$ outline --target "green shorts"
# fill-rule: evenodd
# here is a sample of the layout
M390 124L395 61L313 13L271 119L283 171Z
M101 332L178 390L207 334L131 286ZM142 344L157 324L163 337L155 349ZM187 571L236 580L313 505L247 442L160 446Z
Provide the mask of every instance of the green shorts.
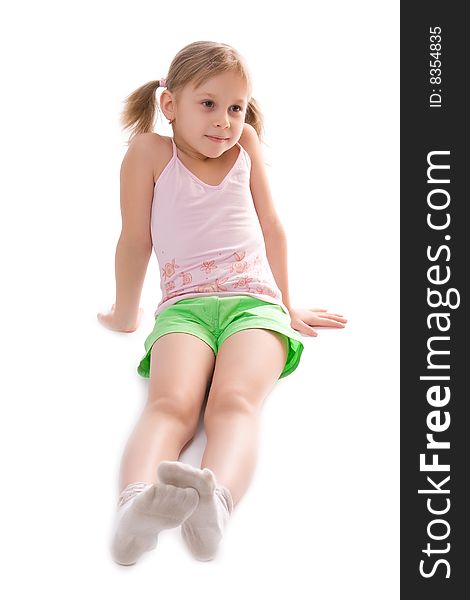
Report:
M280 305L261 300L249 295L203 296L180 300L164 309L156 318L154 327L144 344L146 353L138 365L137 372L143 377L149 378L151 350L156 340L163 335L174 332L184 332L195 336L207 343L217 356L218 349L228 337L241 330L255 328L267 329L283 334L288 348L286 363L279 379L293 372L298 366L304 347L299 333L290 326L290 318Z

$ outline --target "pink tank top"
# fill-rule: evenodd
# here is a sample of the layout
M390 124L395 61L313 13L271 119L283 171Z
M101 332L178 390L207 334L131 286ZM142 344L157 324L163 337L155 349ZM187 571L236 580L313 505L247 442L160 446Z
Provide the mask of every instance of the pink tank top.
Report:
M155 317L165 308L180 300L194 297L216 295L220 296L247 295L280 305L288 315L288 310L282 302L282 294L276 283L267 259L264 239L250 189L251 159L245 149L237 142L239 153L237 160L230 171L219 185L209 185L198 178L178 159L176 146L172 138L173 156L155 183L151 219L151 232L154 250L160 267L160 283L162 298L155 313Z

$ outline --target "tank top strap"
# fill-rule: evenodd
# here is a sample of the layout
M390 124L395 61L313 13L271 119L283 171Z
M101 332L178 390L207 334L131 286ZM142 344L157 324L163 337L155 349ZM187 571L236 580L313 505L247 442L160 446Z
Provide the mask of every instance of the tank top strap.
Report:
M172 159L175 159L176 155L177 157L177 152L176 145L174 141L173 137L171 137L172 147L173 150Z
M238 142L235 144L238 146L240 153L244 158L245 164L249 171L251 168L251 159L249 154L242 145Z

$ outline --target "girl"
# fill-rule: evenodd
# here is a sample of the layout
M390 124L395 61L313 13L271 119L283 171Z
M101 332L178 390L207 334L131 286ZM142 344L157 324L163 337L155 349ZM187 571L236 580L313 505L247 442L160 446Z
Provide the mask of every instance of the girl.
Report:
M251 94L252 82L245 61L233 47L220 43L201 41L187 45L174 57L166 78L147 83L128 96L121 122L133 130L121 169L121 198L122 230L116 251L116 302L108 314L97 314L101 324L115 331L130 332L137 330L142 314L139 304L146 269L153 249L160 265L162 298L155 313L155 326L145 342L145 354L138 366L138 374L150 378L148 402L128 442L121 462L118 505L111 547L112 559L123 565L134 564L142 553L155 548L159 531L181 525L183 537L195 559L213 559L230 515L249 485L255 467L258 424L262 403L277 380L295 371L304 348L300 333L316 336L315 326L343 327L347 319L322 309L293 309L288 292L286 237L272 202L260 146L263 122L258 104ZM178 461L181 452L194 436L207 392L204 420L207 444L200 469ZM155 90L161 86L160 109L173 127L173 139L151 132L155 114Z

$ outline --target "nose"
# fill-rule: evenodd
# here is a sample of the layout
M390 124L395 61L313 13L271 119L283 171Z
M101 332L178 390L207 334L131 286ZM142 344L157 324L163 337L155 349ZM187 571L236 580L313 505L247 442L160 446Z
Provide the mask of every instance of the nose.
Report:
M225 112L220 115L217 115L215 120L214 121L214 125L217 127L226 128L230 126L230 122L226 113Z

